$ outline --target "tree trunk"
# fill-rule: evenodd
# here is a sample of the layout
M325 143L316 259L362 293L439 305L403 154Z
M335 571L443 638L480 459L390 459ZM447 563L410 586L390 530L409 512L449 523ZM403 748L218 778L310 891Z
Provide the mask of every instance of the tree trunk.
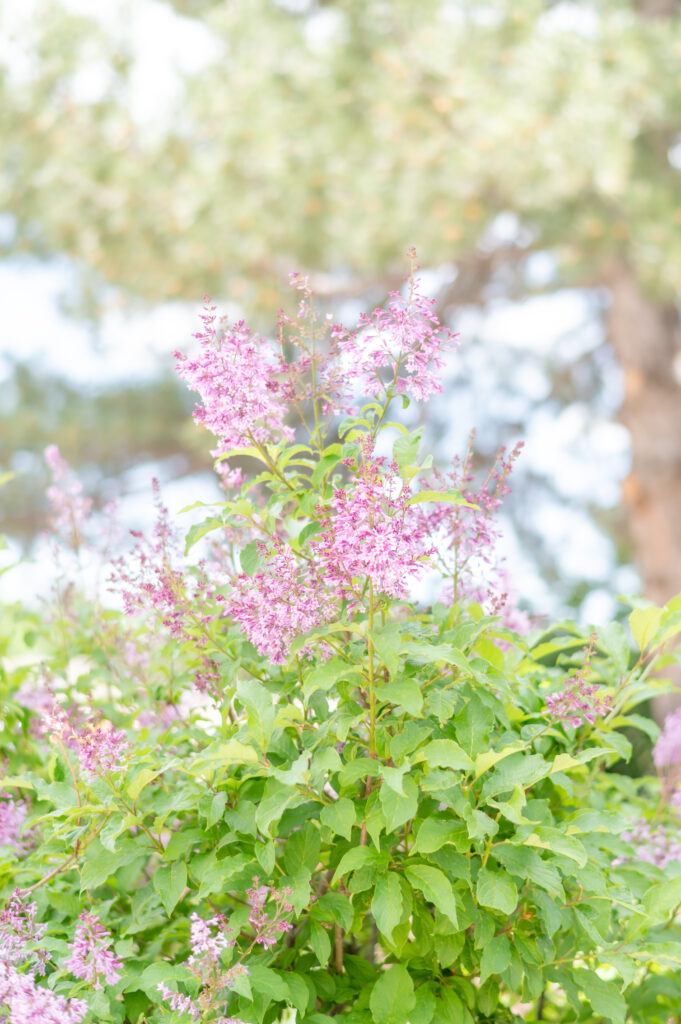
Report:
M609 338L624 370L625 394L620 419L630 432L632 448L632 467L623 494L637 564L641 573L645 595L657 604L663 604L681 590L681 326L677 306L657 303L643 294L630 268L621 261L611 268L607 281L611 297L608 321ZM663 713L680 702L675 694L661 699L656 713Z

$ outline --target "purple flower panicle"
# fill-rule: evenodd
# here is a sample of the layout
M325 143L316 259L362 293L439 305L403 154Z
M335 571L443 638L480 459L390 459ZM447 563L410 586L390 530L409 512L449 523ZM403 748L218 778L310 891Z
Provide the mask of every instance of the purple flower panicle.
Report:
M74 940L70 947L71 955L64 963L64 967L76 977L86 980L97 990L102 988L101 976L107 984L112 986L119 980L122 962L110 949L110 934L94 914L83 912L77 925Z

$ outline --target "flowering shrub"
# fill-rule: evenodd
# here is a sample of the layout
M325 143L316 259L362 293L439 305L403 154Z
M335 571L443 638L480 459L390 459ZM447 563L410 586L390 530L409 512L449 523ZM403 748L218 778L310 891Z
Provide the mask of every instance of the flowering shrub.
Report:
M201 398L195 419L214 433L221 484L231 495L188 530L185 553L158 495L158 529L118 557L108 573L123 612L64 587L39 615L16 606L2 612L0 860L0 1019L12 1024L107 1022L135 1024L261 1024L295 1020L301 1024L460 1024L525 1021L668 1022L681 1004L681 836L678 816L681 751L676 715L655 747L659 779L634 780L616 771L631 750L623 728L656 729L633 708L666 684L651 675L681 629L681 602L633 610L630 637L618 623L585 635L571 622L521 636L508 627L522 622L495 554L496 514L515 455L502 453L486 481L476 488L470 456L441 474L419 459L420 435L394 418L411 399L423 400L441 387L438 374L455 339L440 327L412 272L408 291L348 330L318 319L305 279L293 276L300 303L296 318L281 316L276 344L220 322L211 306L204 313L196 357L177 354L179 372ZM52 508L63 541L80 553L92 512L57 451L50 448ZM414 601L415 582L433 603Z

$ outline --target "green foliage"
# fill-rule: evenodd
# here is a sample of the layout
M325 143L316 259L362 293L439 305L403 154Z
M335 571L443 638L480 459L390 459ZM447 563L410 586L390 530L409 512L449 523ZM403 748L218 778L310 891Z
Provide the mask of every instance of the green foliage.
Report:
M0 885L6 897L17 887L36 901L55 963L48 980L60 993L86 995L92 1024L153 1024L182 1020L159 994L159 984L184 992L198 1004L205 1024L228 1016L252 1024L270 1024L295 1008L297 1024L437 1024L534 1020L665 1024L681 997L681 863L664 872L641 859L623 833L654 804L658 821L670 814L653 779L636 782L611 770L629 751L621 729L641 726L635 706L666 685L651 674L681 630L681 600L663 609L637 608L630 619L636 651L621 627L609 626L594 638L590 672L611 701L609 714L574 728L550 716L545 699L573 679L588 639L571 623L557 623L547 633L518 637L475 603L421 605L384 597L367 581L361 602L344 604L339 618L296 639L284 664L271 664L220 611L219 594L207 591L197 567L198 590L192 596L188 576L169 575L186 622L179 637L149 614L138 619L63 592L48 617L6 607L0 619L1 746L6 768L0 786L27 809L27 846L7 845L0 856ZM257 495L248 483L239 498L212 509L207 528L234 549L246 580L255 580L259 564L249 528L305 546L304 530L321 521L340 475L340 445L328 445L317 417L310 446L263 446L249 452L262 460ZM121 771L83 772L50 723L46 734L29 692L45 676L73 709L87 708L126 732L132 746ZM120 980L100 991L73 986L61 964L81 911L91 906L110 930L123 965ZM190 921L194 913L205 919L222 914L233 936L220 970L244 965L250 974L232 974L217 1006L218 983L192 975ZM286 896L275 941L264 942L255 912L259 885ZM346 438L378 433L395 393L393 381L382 408L366 409L348 427ZM210 661L215 700L187 701L189 683ZM411 440L399 448L409 469L419 452Z

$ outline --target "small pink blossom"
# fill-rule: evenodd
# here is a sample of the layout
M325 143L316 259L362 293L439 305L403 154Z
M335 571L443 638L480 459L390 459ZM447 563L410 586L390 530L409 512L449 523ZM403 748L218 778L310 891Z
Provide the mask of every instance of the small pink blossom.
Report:
M281 365L276 355L265 340L251 333L242 320L230 327L216 321L215 306L206 306L202 315L202 330L195 335L201 348L194 359L176 351L178 374L185 380L191 389L199 393L202 404L197 406L194 415L196 421L204 424L220 441L219 452L248 447L256 443L267 445L282 439L291 440L294 432L285 424L286 407L280 379Z
M63 996L56 994L47 988L36 985L35 976L31 973L20 973L13 967L0 959L0 1004L5 1004L9 1012L6 1024L80 1024L88 1010L87 1003L80 999L67 999Z
M52 483L46 492L51 508L51 517L50 522L53 530L71 547L78 549L82 542L83 527L92 509L92 500L83 496L81 483L70 473L68 464L61 455L56 445L50 445L45 449L44 456L52 475Z
M671 832L662 825L654 826L642 818L629 830L623 833L621 839L630 844L637 858L654 865L663 870L671 863L681 860L681 837L677 831ZM625 862L626 858L619 858L614 862L615 866Z
M0 913L0 961L14 964L33 959L38 954L34 947L40 944L46 931L46 925L36 923L37 906L34 902L28 901L16 890ZM38 973L44 973L44 957L38 956Z
M267 949L275 945L279 940L282 934L291 930L292 926L290 922L285 919L284 915L293 912L293 907L289 901L292 891L289 887L284 887L281 891L266 885L259 885L259 880L256 876L253 880L254 886L246 892L251 910L249 917L249 922L255 930L255 942ZM269 913L266 905L271 899L273 905Z
M434 311L435 301L422 294L419 280L412 277L408 296L404 296L399 292L391 292L387 308L377 308L370 315L362 314L357 328L352 332L336 324L331 331L337 358L325 375L334 390L351 388L355 381L360 382L369 394L381 397L392 384L396 394L408 395L419 401L427 400L433 393L441 393L443 389L439 373L444 365L444 355L456 347L457 334L442 326Z
M333 619L338 611L337 597L329 591L314 564L298 560L291 548L274 540L270 545L260 544L261 569L250 578L244 572L235 577L225 603L225 611L241 628L259 653L269 658L273 664L284 664L294 639Z
M546 700L547 713L557 720L562 720L575 728L587 723L594 724L597 718L605 716L612 708L612 698L604 692L603 688L588 684L586 680L597 639L596 635L592 633L585 655L584 663L578 673L570 680L564 689L548 696Z
M83 912L77 925L74 940L70 947L71 955L64 963L64 967L76 977L86 980L98 990L102 988L101 975L108 985L114 985L119 979L123 962L110 949L110 934L94 914Z
M319 509L323 530L310 541L310 548L319 564L325 582L329 588L355 605L359 600L365 581L369 581L376 593L399 599L407 595L409 581L423 573L426 560L432 550L410 503L411 492L408 484L399 477L396 465L374 456L372 437L366 436L360 442L360 460L347 460L353 477L347 488L335 488L329 505Z
M51 710L44 716L44 726L46 730L76 752L82 770L91 776L103 775L123 770L130 747L126 734L116 729L107 719L96 722L78 722L59 706L55 704Z
M25 853L25 838L20 834L27 814L27 809L24 803L10 798L0 800L0 846L12 847L18 854Z

